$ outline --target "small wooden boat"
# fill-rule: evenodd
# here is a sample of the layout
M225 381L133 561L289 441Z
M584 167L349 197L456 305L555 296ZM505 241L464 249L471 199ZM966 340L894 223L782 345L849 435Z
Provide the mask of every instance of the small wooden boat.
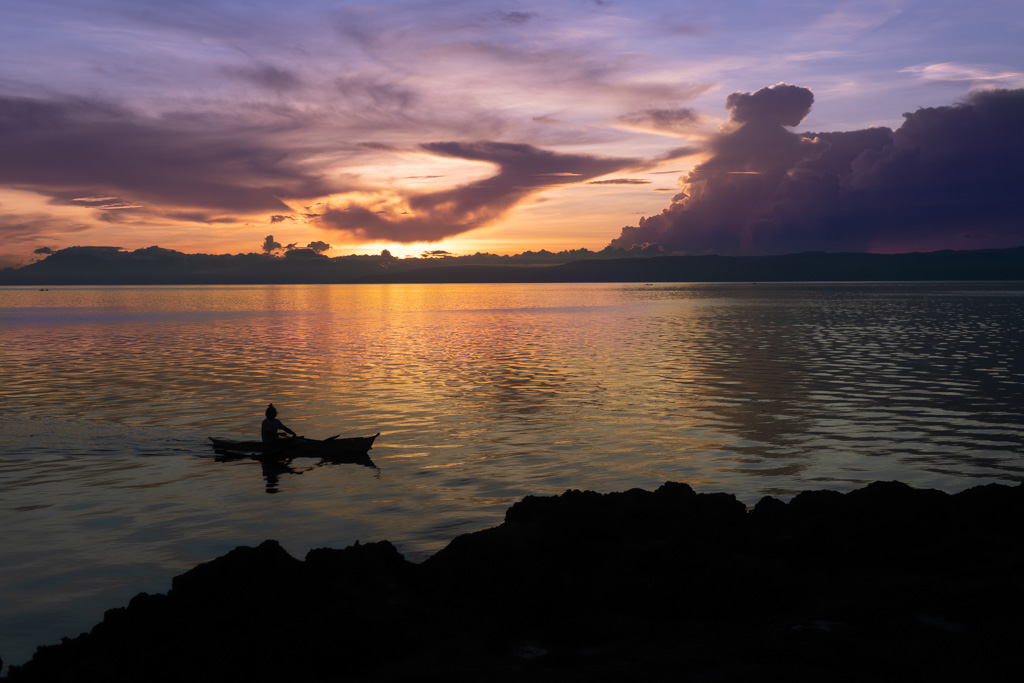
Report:
M371 448L374 441L380 434L369 436L340 438L336 436L321 440L299 437L279 439L271 444L265 444L261 441L238 441L213 437L209 437L214 449L219 455L229 457L283 460L301 457L316 457L335 462L356 462L368 458L367 453Z

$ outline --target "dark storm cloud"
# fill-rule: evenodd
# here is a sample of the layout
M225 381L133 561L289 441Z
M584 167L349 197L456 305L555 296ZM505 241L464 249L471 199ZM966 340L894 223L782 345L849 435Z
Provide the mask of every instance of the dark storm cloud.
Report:
M768 88L764 88L754 93L733 93L727 97L726 108L732 111L731 120L742 123L772 124L793 127L799 124L810 110L813 100L813 95L809 89L785 84L780 84Z
M436 241L480 227L498 218L527 197L544 189L572 183L581 183L608 173L637 166L639 160L553 153L529 145L492 142L463 143L443 142L422 145L423 149L436 155L492 163L498 166L498 172L491 177L448 190L405 197L402 210L384 200L328 209L322 216L324 226L343 231L360 240L385 240L403 242Z
M194 208L243 213L289 210L280 198L318 196L330 191L319 177L299 171L286 153L267 145L268 131L233 125L231 121L188 116L147 118L99 101L86 99L55 101L0 96L0 184L43 193L59 203L95 205L98 197L121 202L125 205L99 208L125 208L142 204L152 207Z
M1019 198L1020 171L1024 149L1024 90L978 91L961 104L907 112L900 129L877 128L846 132L796 134L788 130L804 119L814 99L809 89L781 84L752 93L735 93L726 99L732 118L709 144L710 157L685 177L684 189L662 213L642 220L637 227L625 227L612 246L657 243L670 250L689 253L751 254L806 251L905 251L914 248L994 248L1024 244L1024 208Z

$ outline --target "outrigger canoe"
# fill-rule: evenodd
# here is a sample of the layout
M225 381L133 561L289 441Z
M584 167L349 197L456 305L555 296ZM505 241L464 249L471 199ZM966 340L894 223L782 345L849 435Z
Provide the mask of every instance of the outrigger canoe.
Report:
M378 433L371 436L340 438L336 436L323 440L310 439L305 437L283 438L267 445L260 441L238 441L213 437L209 437L214 449L219 455L231 457L251 457L259 459L288 459L300 457L316 457L334 461L345 459L354 460L367 457L367 453L371 448L374 441L380 434Z

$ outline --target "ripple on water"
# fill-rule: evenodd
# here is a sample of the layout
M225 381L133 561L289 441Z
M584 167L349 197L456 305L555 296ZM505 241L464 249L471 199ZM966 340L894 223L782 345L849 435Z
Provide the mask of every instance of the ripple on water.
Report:
M0 531L6 561L0 571L0 640L13 643L43 632L50 641L86 628L137 590L166 590L170 576L239 545L275 537L299 557L310 548L389 538L412 559L422 559L460 533L498 524L510 503L524 496L580 488L608 491L684 480L700 491L728 490L750 504L765 494L786 496L810 488L851 489L880 478L953 490L988 481L1021 481L1024 428L1018 419L1024 402L1024 289L1019 285L850 285L610 285L90 288L50 291L44 302L32 291L0 290L0 371L7 418L0 444L0 507L9 522ZM205 437L253 435L263 407L273 400L286 424L309 437L384 432L371 453L378 467L301 465L270 484L257 462L215 463Z

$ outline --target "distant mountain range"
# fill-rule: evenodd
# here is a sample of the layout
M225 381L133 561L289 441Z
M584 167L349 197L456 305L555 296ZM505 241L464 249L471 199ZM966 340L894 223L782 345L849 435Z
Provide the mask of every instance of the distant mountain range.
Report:
M1000 250L950 251L886 255L861 253L832 254L815 252L787 255L747 257L710 256L672 256L579 261L558 265L536 267L510 266L442 266L359 278L360 282L392 283L555 282L708 282L783 281L905 281L930 280L1024 280L1024 247Z
M771 256L664 256L617 258L591 258L556 264L521 264L522 259L481 254L473 256L436 259L396 259L387 254L329 258L303 250L280 257L258 254L221 255L189 254L154 247L128 252L112 247L74 247L57 251L42 260L18 269L0 269L0 285L18 286L160 284L465 283L620 282L698 282L1024 280L1024 247L1004 249L894 254L812 252Z

